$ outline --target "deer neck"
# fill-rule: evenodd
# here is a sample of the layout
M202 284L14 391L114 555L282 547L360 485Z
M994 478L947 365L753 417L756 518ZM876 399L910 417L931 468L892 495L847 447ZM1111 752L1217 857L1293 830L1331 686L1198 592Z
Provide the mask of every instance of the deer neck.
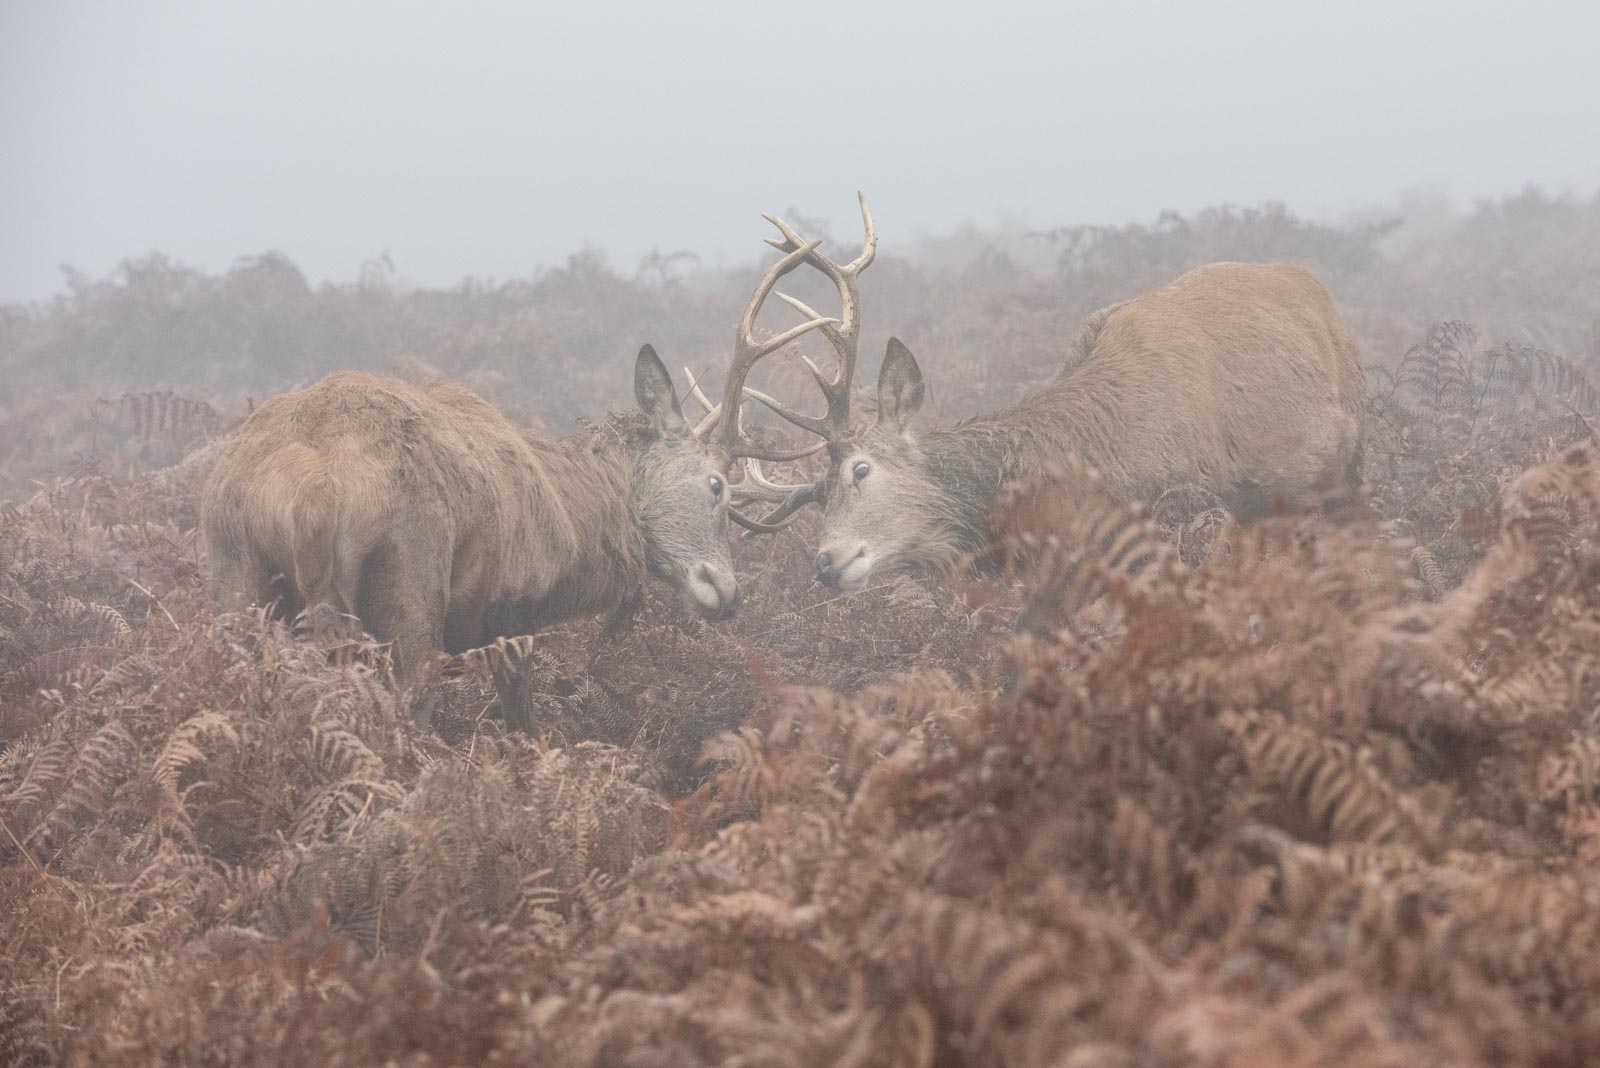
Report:
M1023 459L1029 451L1029 436L1023 428L1007 424L999 416L976 419L959 425L927 432L920 444L926 475L938 491L955 555L977 551L988 541L990 504L1003 487L1023 470Z
M1079 387L1070 376L1029 395L1011 408L926 433L920 444L929 479L941 490L952 528L956 531L957 553L979 551L989 540L991 507L996 496L1012 482L1064 463L1072 456L1101 471L1111 459L1102 443L1112 439L1103 425L1114 421L1114 413L1095 402L1094 394Z
M610 611L633 595L645 578L645 538L634 507L634 463L624 438L608 425L583 431L560 442L555 464L563 465L562 484L576 488L581 498L569 506L574 563L568 575L550 592L548 612L567 616Z
M587 517L592 525L582 535L606 556L608 563L620 571L631 571L633 563L643 560L645 549L644 533L635 510L635 471L634 458L624 439L609 427L601 427L579 436L576 446L570 449L575 467L596 486L595 505Z

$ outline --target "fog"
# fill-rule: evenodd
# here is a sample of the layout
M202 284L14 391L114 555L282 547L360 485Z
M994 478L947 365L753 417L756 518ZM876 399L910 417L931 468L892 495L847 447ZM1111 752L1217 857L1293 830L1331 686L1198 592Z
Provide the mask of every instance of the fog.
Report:
M0 20L0 123L7 162L0 169L0 302L41 299L63 288L61 264L103 275L124 258L158 250L208 271L271 248L286 252L313 280L354 277L363 262L387 252L407 281L428 285L525 275L591 247L625 270L651 250L694 250L707 266L751 260L764 233L758 212L790 209L834 221L847 234L857 187L870 195L888 250L968 224L1040 227L1147 220L1161 210L1282 200L1304 216L1336 218L1424 186L1463 204L1529 186L1589 196L1600 183L1600 71L1591 51L1600 20L1593 4L1348 3L1230 3L993 4L931 9L925 4L424 4L6 3Z

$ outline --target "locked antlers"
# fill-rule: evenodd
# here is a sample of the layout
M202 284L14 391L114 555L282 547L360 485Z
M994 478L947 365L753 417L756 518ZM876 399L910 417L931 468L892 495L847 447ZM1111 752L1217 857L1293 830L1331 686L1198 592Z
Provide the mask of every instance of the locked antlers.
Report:
M857 276L873 262L877 243L875 224L863 195L858 195L864 230L862 250L850 263L840 266L819 252L820 241L804 241L788 224L769 214L762 216L776 227L782 239L767 238L767 243L784 254L762 278L740 320L723 401L714 407L690 375L690 393L707 412L695 428L695 436L719 443L731 461L742 462L746 479L734 488L735 496L747 501L777 504L772 512L758 520L731 509L730 518L756 534L777 532L796 520L803 505L821 500L822 482L788 485L771 482L760 469L760 461L785 462L813 455L844 434L849 428L849 399L856 361L860 327ZM835 351L839 369L831 379L809 357L800 356L826 399L826 413L815 417L792 409L775 399L744 384L754 363L810 331L819 329ZM804 262L825 274L834 283L842 303L839 318L822 316L804 303L781 292L776 295L808 320L761 342L755 339L755 320L780 279ZM745 396L756 399L787 421L823 439L813 446L797 450L776 450L757 447L744 437L740 405Z

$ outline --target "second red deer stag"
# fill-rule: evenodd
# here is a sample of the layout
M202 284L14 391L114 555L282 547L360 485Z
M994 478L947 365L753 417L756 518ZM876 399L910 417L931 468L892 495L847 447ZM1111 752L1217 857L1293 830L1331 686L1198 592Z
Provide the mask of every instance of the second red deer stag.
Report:
M839 266L770 215L782 237L768 243L824 273L839 292L841 316L820 326L838 358L833 376L806 361L827 402L822 416L806 415L754 390L745 390L792 423L824 439L829 456L827 474L815 483L780 487L752 468L753 490L778 506L758 528L774 530L793 521L808 502L824 506L824 527L815 563L818 580L841 589L856 589L881 570L916 565L943 567L986 546L992 502L1005 487L1076 459L1099 471L1104 490L1125 503L1151 499L1167 488L1188 483L1218 493L1242 518L1346 496L1359 482L1367 389L1358 352L1323 287L1307 271L1285 264L1214 263L1191 270L1166 287L1109 309L1091 318L1074 356L1055 380L1004 410L922 433L911 427L925 394L918 361L899 340L890 339L878 380L876 421L861 429L850 424L850 393L860 331L858 277L873 261L877 233L863 199L864 247L854 262ZM778 294L813 320L818 318L807 306Z

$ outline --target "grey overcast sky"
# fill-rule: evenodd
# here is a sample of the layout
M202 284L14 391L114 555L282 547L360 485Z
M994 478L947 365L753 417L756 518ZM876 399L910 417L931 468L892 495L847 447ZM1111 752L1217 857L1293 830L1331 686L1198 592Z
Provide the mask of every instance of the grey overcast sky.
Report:
M525 275L590 246L627 271L651 248L698 250L710 264L753 260L766 230L757 213L795 208L849 233L855 188L868 191L887 251L962 225L1011 218L1033 226L1147 220L1160 210L1281 199L1300 213L1328 218L1419 185L1442 187L1460 204L1534 185L1588 197L1600 187L1600 2L1226 0L1058 2L653 3L105 2L0 0L0 302L42 298L62 289L61 263L99 275L153 249L211 271L270 248L285 251L313 280L353 278L362 262L388 250L405 279L428 285Z

